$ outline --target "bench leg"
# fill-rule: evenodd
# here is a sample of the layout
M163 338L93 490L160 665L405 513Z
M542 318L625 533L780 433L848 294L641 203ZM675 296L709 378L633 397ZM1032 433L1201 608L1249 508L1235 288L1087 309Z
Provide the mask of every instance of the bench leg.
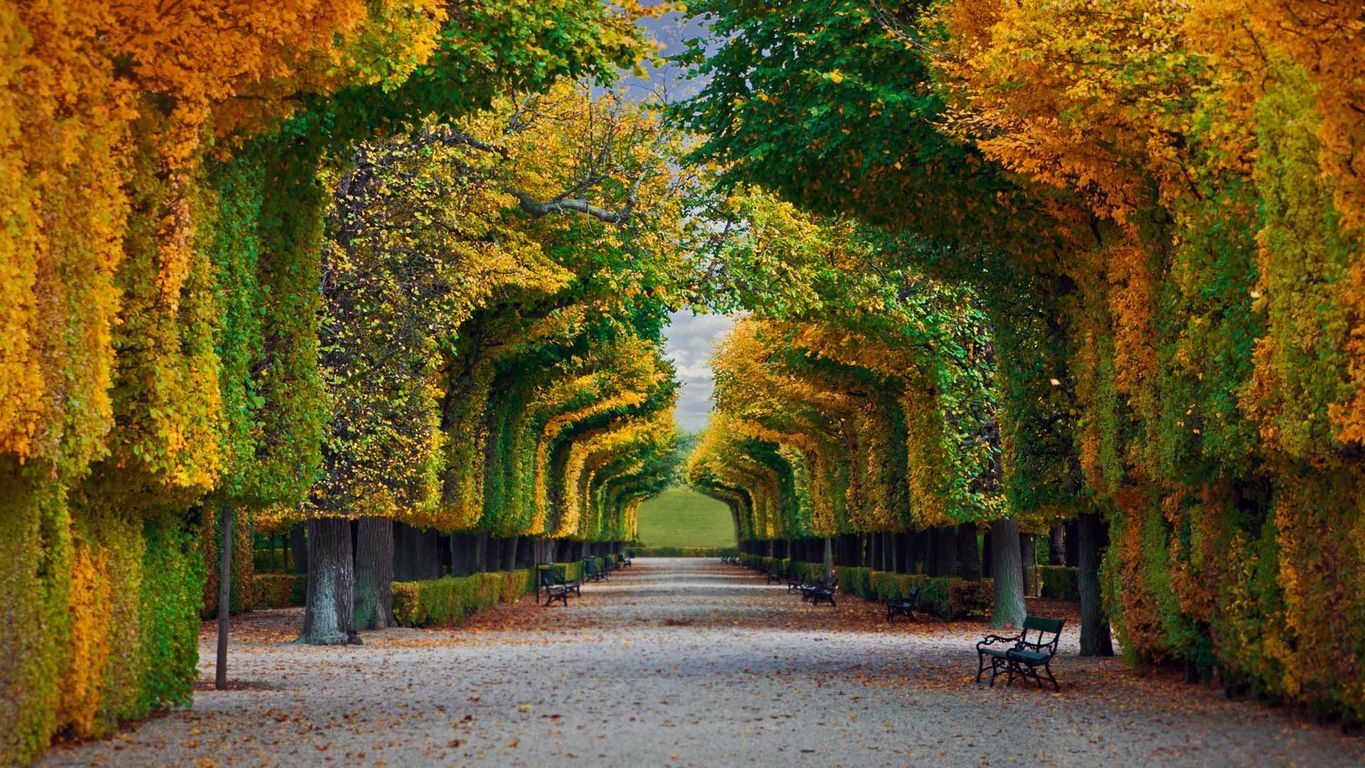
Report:
M1043 665L1047 676L1047 680L1054 686L1054 690L1060 692L1060 687L1053 674L1050 669L1050 661ZM1040 688L1043 686L1040 679L1039 684Z

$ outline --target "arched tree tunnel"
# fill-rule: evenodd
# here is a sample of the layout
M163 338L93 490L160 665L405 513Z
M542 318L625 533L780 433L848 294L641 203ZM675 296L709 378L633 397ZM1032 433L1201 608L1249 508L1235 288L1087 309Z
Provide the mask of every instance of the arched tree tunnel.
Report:
M1342 0L696 0L687 4L586 0L278 0L274 2L0 0L0 627L0 765L121 759L123 723L146 722L124 761L203 762L251 741L250 763L390 760L558 763L594 755L609 764L647 741L647 762L918 761L981 763L1009 751L996 703L1036 706L1070 755L1137 763L1190 747L1190 762L1345 761L1359 750L1314 731L1303 737L1244 701L1215 706L1165 672L1352 728L1365 720L1365 71L1359 3ZM1033 627L1074 604L1054 647L1073 671L1060 697L986 699L959 668L981 634ZM745 566L654 558L628 569L644 503L684 484L723 503ZM710 359L715 407L699 435L677 423L681 383L702 364L670 347L664 328L687 310L734 320ZM769 582L782 579L918 610L921 621L892 624L862 603L798 604ZM1140 725L1114 744L1085 730L1113 712L1113 690ZM246 680L229 676L229 647L241 649Z

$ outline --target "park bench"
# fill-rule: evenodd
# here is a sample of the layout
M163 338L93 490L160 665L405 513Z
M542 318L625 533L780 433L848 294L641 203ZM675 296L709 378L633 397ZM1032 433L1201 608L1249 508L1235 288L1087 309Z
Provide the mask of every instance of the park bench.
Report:
M565 587L568 592L576 596L581 596L582 578L571 580L567 579L564 572L554 568L554 564L550 564L550 572L553 574L554 582Z
M552 568L541 568L539 574L540 588L546 592L546 602L543 604L547 607L559 600L564 606L568 606L569 589L567 585L558 581Z
M767 583L782 582L786 577L786 570L779 565L775 560L768 570L767 575Z
M627 552L621 556L621 564L625 567L631 567L633 564L633 559L631 553Z
M595 558L588 558L583 561L583 578L587 581L601 581L607 578L607 574L605 570L599 568Z
M887 599L886 604L886 619L889 624L894 616L902 615L913 621L915 620L914 613L920 590L920 585L916 584L911 586L909 593L904 597Z
M979 682L989 660L991 674L990 685L994 685L995 679L1003 670L1007 675L1007 685L1011 685L1015 676L1033 680L1041 689L1044 679L1039 670L1046 675L1045 679L1053 685L1055 690L1061 689L1050 669L1050 663L1056 654L1064 620L1042 617L1028 616L1019 634L1011 636L989 635L976 644L979 656L979 666L976 680Z
M831 606L835 606L834 594L837 589L837 578L830 578L812 582L804 583L798 587L801 593L803 601L809 601L814 605L818 605L823 602L828 602Z

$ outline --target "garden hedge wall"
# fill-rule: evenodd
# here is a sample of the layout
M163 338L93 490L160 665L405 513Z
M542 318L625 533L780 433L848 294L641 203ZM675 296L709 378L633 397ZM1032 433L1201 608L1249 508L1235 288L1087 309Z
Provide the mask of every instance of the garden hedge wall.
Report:
M740 553L737 547L634 547L630 550L633 557L693 558L715 558L731 556L736 556Z
M1078 583L1078 569L1074 567L1045 565L1035 567L1041 586L1041 597L1071 600L1079 600Z
M499 604L515 602L535 590L534 570L529 568L511 571L481 573L463 577L446 577L432 580L409 582L393 582L392 587L394 616L399 625L410 627L441 626L457 626L468 616ZM569 580L581 579L582 574L582 561L553 564L557 574ZM597 557L598 567L605 567L606 557Z
M253 591L252 610L259 610L300 606L305 605L307 580L305 575L270 573L258 573L253 576Z
M198 528L171 516L136 514L69 502L64 487L0 475L0 588L5 596L0 607L0 765L23 764L38 756L57 732L82 740L112 733L120 720L139 719L164 706L189 704L195 672L203 566L197 547Z
M900 574L859 567L839 567L836 571L840 591L870 601L882 601L906 596L915 584L921 586L916 608L948 620L959 619L974 615L989 615L993 607L994 591L993 581L989 579L970 581L956 577L930 577L918 574ZM823 574L823 564L741 554L741 563L766 571L774 564L804 580L818 580Z

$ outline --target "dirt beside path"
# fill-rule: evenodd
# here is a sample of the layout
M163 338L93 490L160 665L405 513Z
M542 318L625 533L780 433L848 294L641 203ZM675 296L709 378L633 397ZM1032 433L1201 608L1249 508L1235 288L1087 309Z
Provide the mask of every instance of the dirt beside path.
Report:
M1079 659L1074 631L1064 637L1057 669L1062 693L977 686L972 642L985 631L981 622L882 623L879 607L852 598L817 609L747 571L708 560L642 560L607 583L587 585L569 608L542 608L528 600L481 614L459 629L366 632L363 647L315 648L292 644L302 619L298 609L244 615L233 625L232 690L199 686L193 710L174 711L99 742L55 747L39 765L202 766L686 766L1147 766L1365 766L1365 742L1199 686L1184 685L1166 675L1140 676L1113 660ZM207 626L200 647L200 679L212 680L212 628Z

